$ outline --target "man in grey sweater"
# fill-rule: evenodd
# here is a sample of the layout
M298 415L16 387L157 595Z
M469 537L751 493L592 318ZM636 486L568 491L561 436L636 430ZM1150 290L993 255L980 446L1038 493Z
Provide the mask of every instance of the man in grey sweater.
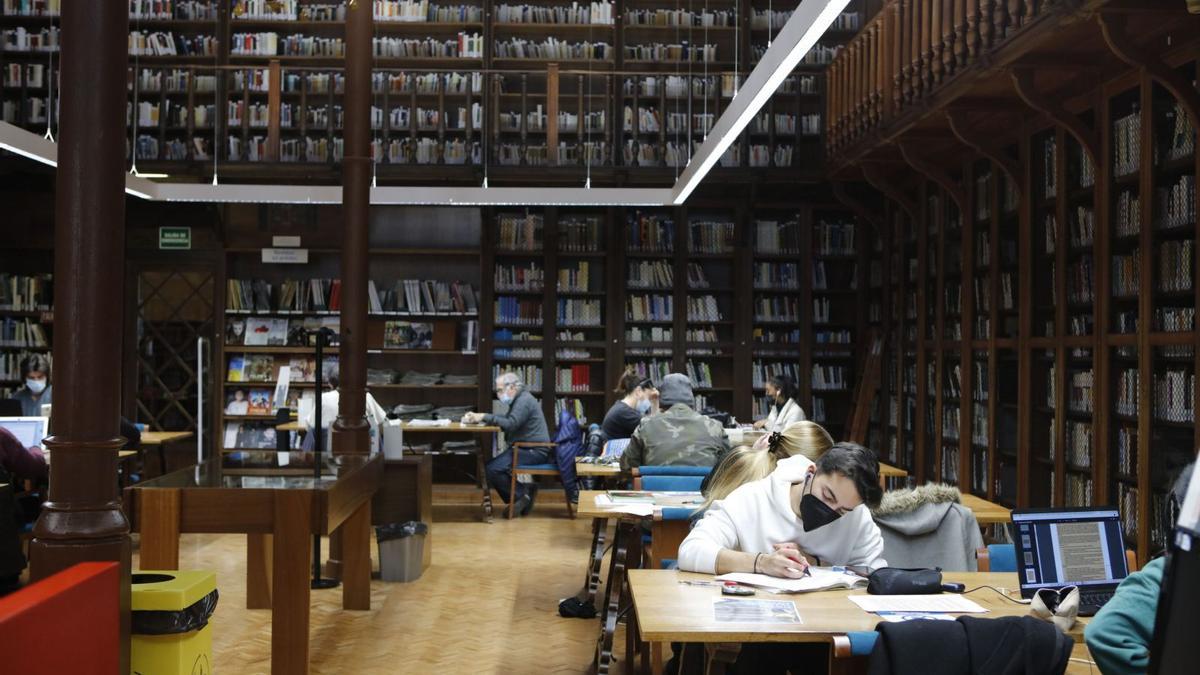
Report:
M523 382L513 373L504 373L495 380L495 391L500 401L508 405L508 413L501 414L468 413L462 420L467 423L485 423L500 426L510 447L487 463L486 472L488 483L507 503L516 500L516 510L523 516L531 512L536 495L536 485L518 483L516 495L509 494L512 477L512 454L518 450L511 446L518 442L550 442L547 426L540 401L527 391ZM550 464L555 461L553 448L525 448L520 451L518 465Z

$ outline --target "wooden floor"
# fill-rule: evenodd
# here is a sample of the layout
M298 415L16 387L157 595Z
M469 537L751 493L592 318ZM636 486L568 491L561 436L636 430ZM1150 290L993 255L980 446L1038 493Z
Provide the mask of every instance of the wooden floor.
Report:
M340 589L313 591L311 634L312 673L337 673L584 673L590 669L599 620L565 619L557 616L558 599L575 594L582 585L590 540L590 522L566 519L563 505L539 502L537 510L527 518L511 521L498 518L490 525L478 521L478 507L436 507L433 528L433 564L416 583L372 582L372 610L365 612L342 611ZM216 569L220 599L213 621L215 672L245 675L269 672L270 611L245 609L245 535L183 535L179 560L182 569Z

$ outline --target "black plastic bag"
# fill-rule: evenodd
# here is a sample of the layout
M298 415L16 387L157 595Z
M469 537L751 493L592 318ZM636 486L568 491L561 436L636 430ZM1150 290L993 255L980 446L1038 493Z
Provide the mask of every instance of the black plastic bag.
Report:
M377 542L383 542L412 536L418 534L428 534L428 525L422 522L412 521L404 523L394 523L382 526L376 527L376 536Z
M210 593L185 609L177 611L141 610L132 612L131 633L141 635L164 635L179 634L201 630L207 625L217 605L219 592L215 589Z

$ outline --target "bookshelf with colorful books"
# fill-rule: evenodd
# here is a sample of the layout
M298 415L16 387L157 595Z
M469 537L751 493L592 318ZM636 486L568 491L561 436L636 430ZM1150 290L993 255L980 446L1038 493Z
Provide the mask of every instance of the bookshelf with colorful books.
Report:
M52 361L54 295L52 274L38 270L51 268L49 261L37 260L37 256L22 262L15 259L3 260L5 271L0 273L0 399L8 398L24 386L21 371L21 362L32 355L40 355Z
M754 362L753 388L754 392L754 419L766 418L770 404L763 391L767 377L773 374L787 375L797 387L810 375L801 367L805 331L801 303L803 299L800 256L802 235L801 212L784 210L776 212L764 209L754 211L752 224L753 256L752 278L753 298L752 351Z
M555 384L553 397L556 414L565 408L570 409L584 424L602 421L609 398L608 373L608 301L609 274L606 253L610 238L609 213L603 209L560 208L547 210L553 218L548 247L547 269L554 273L555 322L554 343ZM557 426L557 415L551 425Z
M676 284L676 313L682 324L677 326L684 338L685 372L692 376L697 394L704 397L704 404L724 411L735 412L734 382L735 378L734 355L738 326L735 320L737 283L735 275L735 251L744 250L745 234L738 211L730 209L709 209L702 206L689 206L682 209L686 247L677 263L676 273L681 280L686 278L686 283Z
M619 238L615 239L619 255L611 256L614 264L621 264L619 288L623 290L624 312L610 316L614 330L613 336L620 339L624 349L618 361L642 377L650 378L656 385L670 372L684 372L682 359L677 359L676 340L683 337L678 327L676 304L677 255L679 227L676 209L626 209L620 218L621 230Z
M802 363L810 376L801 385L802 398L807 392L809 399L806 410L812 420L835 426L841 421L848 420L853 405L852 394L857 382L856 349L861 341L865 309L858 301L859 292L865 285L865 247L860 225L846 211L813 208L809 216L808 252L802 250L800 258L812 260L801 304L812 309L808 325L810 349Z

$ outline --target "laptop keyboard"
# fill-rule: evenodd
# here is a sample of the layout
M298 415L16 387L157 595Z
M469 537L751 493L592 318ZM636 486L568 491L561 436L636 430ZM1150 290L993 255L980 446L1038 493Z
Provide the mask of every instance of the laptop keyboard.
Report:
M1112 591L1093 591L1095 592L1081 593L1080 598L1081 604L1095 606L1097 607L1102 606L1112 598L1114 594Z

